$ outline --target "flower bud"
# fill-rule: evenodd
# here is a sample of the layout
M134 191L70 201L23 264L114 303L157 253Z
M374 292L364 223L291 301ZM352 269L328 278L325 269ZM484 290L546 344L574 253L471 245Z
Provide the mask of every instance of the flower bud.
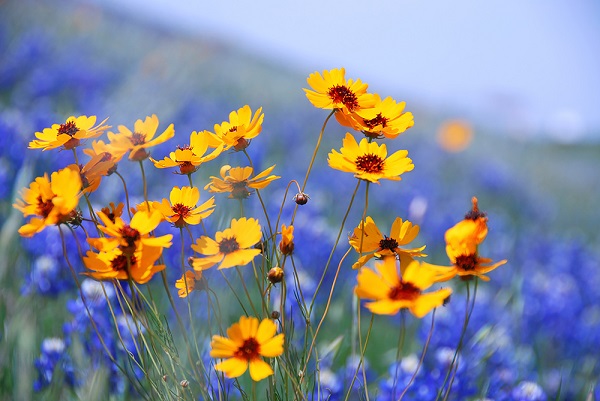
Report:
M268 273L268 279L273 285L282 281L284 274L284 270L279 267L272 267Z
M301 192L297 194L296 194L293 199L299 205L305 205L308 201L311 198L305 193Z
M280 312L278 311L272 311L271 316L271 318L276 320L279 319L280 315Z

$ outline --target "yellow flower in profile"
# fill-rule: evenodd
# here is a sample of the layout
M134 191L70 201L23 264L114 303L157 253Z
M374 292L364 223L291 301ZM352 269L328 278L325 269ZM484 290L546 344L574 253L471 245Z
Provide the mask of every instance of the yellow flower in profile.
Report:
M279 249L283 255L289 255L293 252L294 248L294 237L293 233L294 229L293 224L288 227L283 223L281 229L282 238L279 244Z
M152 278L154 274L165 269L165 265L154 265L162 254L162 247L139 247L135 249L133 253L124 253L123 249L117 246L110 248L104 248L105 243L95 241L91 241L92 246L101 246L101 251L97 253L89 250L83 260L84 264L91 272L83 273L99 280L126 280L131 279L140 284L144 284Z
M383 262L375 264L375 270L363 267L359 272L357 278L358 284L355 288L355 293L359 298L373 300L365 305L374 314L394 315L402 309L408 309L415 317L422 318L433 309L442 305L452 292L448 287L427 293L422 292L440 280L440 274L437 270L424 268L416 261L411 261L403 270L402 276L398 273L397 261L394 256L383 257Z
M233 147L236 151L241 151L250 145L249 141L257 136L261 131L264 118L264 113L262 113L262 107L257 110L253 115L250 107L246 105L236 111L232 111L229 115L229 121L225 121L220 124L214 124L214 130L216 135L225 145L226 150Z
M414 248L400 248L410 243L416 238L419 232L419 225L413 225L409 220L403 221L399 216L395 219L392 225L389 237L382 234L370 216L368 216L365 221L360 223L354 230L349 242L356 252L363 254L353 266L353 270L361 267L373 257L379 258L394 255L402 259L403 258L423 257L428 255L422 253L426 246Z
M107 217L114 223L116 217L120 217L122 214L124 206L125 205L121 202L116 205L115 204L114 202L110 202L109 206L101 208L101 212Z
M175 133L173 124L170 124L163 133L155 138L159 123L157 115L152 115L143 120L140 119L135 122L133 132L128 128L123 125L118 126L119 133L108 132L108 137L110 141L110 147L113 151L116 154L129 152L129 159L133 161L140 161L146 159L149 155L147 149L162 143L173 137Z
M405 102L397 103L393 98L389 97L382 100L379 95L375 94L375 103L373 107L360 110L351 114L336 113L336 118L341 125L350 127L357 131L361 131L366 136L372 138L380 138L385 137L391 139L395 138L414 125L414 121L412 113L408 112L404 112Z
M65 149L72 149L80 145L80 141L85 139L98 137L111 126L104 125L108 119L103 120L102 122L94 126L96 122L96 116L82 116L76 117L72 116L67 119L65 123L59 124L53 124L50 128L46 128L41 132L36 132L35 135L37 139L30 142L29 149L43 149L44 151L61 147Z
M219 263L219 269L229 268L235 266L239 266L246 265L261 253L261 249L251 248L261 240L262 235L260 226L257 220L253 218L241 218L237 220L232 218L230 227L221 232L217 232L214 240L206 236L197 239L196 243L191 245L192 249L205 257L200 257L192 258L192 263L194 270L205 270Z
M87 148L83 150L85 154L93 158L100 155L102 162L111 162L115 165L108 171L108 175L112 174L117 168L117 164L123 157L125 152L121 151L117 154L115 149L111 147L102 140L94 141L93 140L91 148Z
M189 144L182 147L178 147L174 152L170 152L169 156L160 161L150 158L156 168L166 168L179 167L179 173L185 175L191 174L198 170L200 166L204 163L214 159L220 155L224 149L225 145L213 134L208 131L197 132L193 131L190 136L190 140ZM209 148L214 148L211 152L207 154Z
M346 80L345 75L345 68L340 69L324 70L323 73L315 72L309 75L307 82L312 89L303 89L308 99L315 107L323 109L335 109L347 114L366 108L373 107L375 100L372 94L367 93L368 84L362 83L359 79L355 81L351 79Z
M233 168L229 165L225 165L220 170L221 178L211 176L211 182L203 188L213 193L230 193L229 198L242 199L249 197L251 193L249 189L263 189L272 181L281 177L274 175L269 175L275 167L275 165L268 168L254 177L250 178L253 172L253 167L237 167Z
M161 203L157 202L153 202L154 208L162 213L165 219L180 228L186 225L197 225L204 219L214 212L215 203L213 197L199 206L196 206L200 199L200 193L198 187L191 187L186 186L182 187L174 187L170 193L170 201L164 198Z
M18 230L19 234L24 237L30 237L40 232L47 226L65 223L75 217L78 204L81 193L82 182L79 173L69 168L65 168L51 174L50 181L47 174L42 177L38 177L26 188L21 191L21 199L17 199L13 206L23 213L24 217L31 216L37 216L32 218Z
M176 281L175 286L178 290L178 295L181 299L187 297L190 293L196 289L196 284L202 280L202 271L186 271L184 275L180 279Z
M354 173L356 178L376 183L381 179L385 179L398 181L401 180L400 174L413 170L414 166L411 159L407 157L408 151L404 150L400 150L387 157L387 148L385 144L379 145L375 142L369 143L367 138L363 138L359 144L351 134L347 133L343 141L343 145L339 152L333 150L328 156L328 163L330 167L337 170Z
M478 247L486 237L488 232L486 215L479 210L477 198L473 197L472 200L473 205L471 210L466 214L464 219L446 231L445 235L446 247L446 252L452 264L450 267L430 265L430 267L435 268L441 271L446 270L449 279L457 275L464 279L469 279L473 277L477 277L485 281L491 280L485 274L508 262L505 260L493 263L492 259L480 257L478 251Z
M284 334L276 334L277 328L274 322L269 319L264 319L259 323L258 318L241 316L238 323L235 323L227 329L227 337L216 335L212 337L210 356L214 358L227 358L223 361L215 365L215 370L224 372L228 378L235 378L240 376L249 369L252 380L259 381L274 374L273 370L269 364L264 361L261 357L279 357L283 352Z
M79 172L82 184L82 191L87 194L91 193L97 190L101 182L103 176L107 176L115 166L114 162L110 161L103 161L104 157L101 153L93 157L84 166L80 165L72 164L67 167L77 172Z

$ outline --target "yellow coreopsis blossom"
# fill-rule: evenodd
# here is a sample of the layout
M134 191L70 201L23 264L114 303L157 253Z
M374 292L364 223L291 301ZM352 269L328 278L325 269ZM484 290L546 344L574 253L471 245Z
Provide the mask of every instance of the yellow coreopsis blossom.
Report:
M87 148L83 150L85 154L93 158L100 155L102 162L111 162L115 165L108 171L108 175L112 174L117 168L117 164L122 158L125 152L123 151L118 151L107 144L101 140L93 141L91 148Z
M110 147L113 151L116 154L129 152L129 159L133 161L140 161L146 159L149 155L147 149L162 143L173 137L175 133L173 124L170 124L163 133L156 137L155 136L160 121L156 115L146 117L144 121L140 119L135 122L133 131L123 125L118 126L119 133L108 132L108 137L110 141Z
M389 97L382 100L379 95L375 94L375 104L370 108L361 109L354 113L350 114L336 113L336 118L341 125L347 126L364 133L366 137L375 138L380 138L384 137L393 139L414 125L414 121L412 113L408 112L404 112L405 102L397 103L393 98Z
M269 319L264 319L260 322L254 317L248 317L242 316L239 321L227 329L227 337L216 335L212 337L210 356L214 358L227 358L222 362L216 364L214 369L224 372L227 377L234 378L241 376L249 369L252 380L259 381L274 373L270 365L264 361L261 357L277 357L283 353L284 334L276 334L277 328L274 322Z
M225 145L225 149L233 148L239 152L249 146L249 140L254 139L262 130L262 123L264 119L264 113L262 113L262 107L257 110L253 115L250 107L246 105L236 111L232 111L229 115L229 121L225 121L220 124L214 124L214 130L216 135Z
M104 156L100 154L93 157L84 165L71 164L67 167L75 171L77 171L80 175L82 183L82 188L83 192L88 194L97 190L101 182L103 176L107 176L115 166L114 162L110 161L104 161Z
M153 210L152 212L144 211L136 211L128 225L121 217L116 216L112 219L101 211L97 212L97 215L105 226L98 225L98 229L104 233L107 237L97 238L89 238L88 242L96 248L103 251L113 249L119 247L124 254L131 254L139 248L144 247L161 248L168 248L171 246L172 235L168 234L158 237L151 236L150 233L154 230L162 220L162 216L159 211Z
M82 184L79 172L66 168L51 174L50 179L46 173L43 177L38 177L28 187L21 191L21 199L17 199L13 206L23 213L24 217L31 216L37 216L30 219L28 223L22 226L18 231L21 236L30 237L41 231L47 226L65 223L72 219L75 215L81 193Z
M253 172L253 167L237 167L233 168L229 165L225 165L220 170L221 178L211 176L211 182L204 187L204 189L214 193L230 193L229 198L244 199L251 195L249 188L256 189L263 189L272 181L281 177L274 175L269 175L275 167L275 165L268 168L254 177L250 178Z
M178 290L178 296L181 298L185 298L193 291L197 288L197 284L202 278L202 271L186 271L184 275L180 279L176 281L175 286Z
M160 202L153 202L154 208L163 214L164 218L175 225L175 227L183 227L186 225L197 225L204 219L214 212L215 203L214 196L199 206L196 206L200 199L200 190L196 187L191 187L185 186L183 187L174 187L170 193L170 200L164 199Z
M65 123L59 124L53 124L50 128L46 128L41 132L36 132L35 135L37 139L30 142L29 149L43 149L44 151L61 147L65 149L71 149L80 145L80 141L85 139L98 137L111 126L104 125L109 118L96 125L96 116L82 116L76 117L72 116L67 119Z
M333 149L328 156L328 163L330 167L341 171L354 173L356 178L376 183L381 179L385 179L399 181L401 179L400 175L406 172L414 170L414 166L411 159L407 157L409 151L403 150L399 150L387 157L387 148L385 144L380 145L374 142L369 143L367 138L363 138L359 144L351 134L347 133L343 141L343 145L339 152Z
M422 268L418 261L411 261L403 270L403 274L399 274L397 263L395 256L386 256L381 263L375 263L375 270L363 267L359 272L357 278L358 284L355 288L355 293L359 298L373 300L365 305L371 312L377 314L394 315L402 309L407 309L418 318L422 318L433 309L442 305L452 292L448 287L427 293L422 293L443 277L437 269Z
M395 255L399 258L404 258L423 257L427 255L421 252L425 249L425 246L414 248L400 248L410 243L416 238L419 232L419 225L414 225L408 220L404 221L398 216L394 221L391 228L389 237L381 234L379 229L370 216L368 216L365 221L360 223L354 230L349 242L356 252L363 254L353 266L353 269L361 268L368 260L374 257L381 258L386 256Z
M83 260L84 264L91 272L83 273L99 280L126 280L131 279L139 284L143 284L149 281L155 273L159 272L165 269L165 265L154 265L162 254L162 247L137 247L132 253L124 251L121 247L117 246L110 248L105 247L106 244L96 241L91 241L92 246L100 246L100 252L96 253L89 250Z
M218 157L225 148L225 144L213 134L208 131L203 131L199 132L193 131L190 135L190 140L189 144L178 148L167 157L160 161L150 158L156 168L166 168L179 167L179 173L186 175L194 173L202 164ZM211 152L207 154L209 148L214 148Z
M445 235L446 247L446 252L452 264L450 267L433 265L428 265L441 271L445 271L449 274L448 279L457 275L464 279L469 279L473 277L477 277L485 281L491 280L485 274L508 262L505 260L493 263L492 259L480 257L478 251L478 247L486 237L488 232L486 215L479 210L477 198L473 197L472 200L473 205L471 210L466 214L464 219L446 231Z
M246 265L262 252L261 250L252 247L261 240L261 228L257 220L253 218L242 218L238 219L232 219L230 227L221 232L217 232L214 241L211 237L203 236L190 246L194 251L205 256L201 257L192 258L192 265L195 270L199 271L207 269L219 263L219 269L229 268L235 266L239 266Z
M368 85L364 83L359 79L355 81L351 79L346 80L344 67L339 69L324 70L323 73L315 72L309 75L307 82L312 89L303 89L310 102L317 108L338 110L346 114L352 113L365 108L373 107L375 100L372 94L367 93Z
M110 202L109 206L101 208L101 212L110 219L113 223L115 222L115 218L121 216L123 211L124 205L122 202L117 204L116 206L114 202Z

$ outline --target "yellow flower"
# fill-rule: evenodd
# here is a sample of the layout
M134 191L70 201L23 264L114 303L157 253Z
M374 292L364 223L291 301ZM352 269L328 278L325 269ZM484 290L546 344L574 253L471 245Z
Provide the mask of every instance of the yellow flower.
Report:
M339 152L333 150L328 156L328 163L330 167L341 171L354 173L356 178L368 181L375 183L379 183L379 179L385 179L398 181L401 180L400 174L413 170L414 166L411 159L407 157L408 151L404 150L400 150L387 157L387 148L385 144L379 145L375 142L369 143L367 138L363 138L359 145L350 133L347 133L343 141L343 145Z
M96 227L106 235L106 237L100 238L89 238L88 241L94 247L102 251L109 250L119 247L123 254L128 255L132 254L141 247L160 248L162 253L162 248L167 248L171 246L172 235L169 234L158 237L153 237L149 235L158 225L162 219L161 213L155 210L151 212L143 211L137 211L133 216L129 224L124 221L120 217L114 216L114 221L100 210L97 215L105 225Z
M47 226L65 223L72 219L75 215L81 193L82 182L79 173L69 168L65 168L51 174L50 181L45 173L43 177L38 177L26 188L21 191L21 199L17 199L13 206L23 213L24 217L31 216L37 216L30 219L28 223L22 226L18 231L21 236L30 237L41 231Z
M477 198L473 197L472 200L473 205L471 210L466 214L464 219L446 231L445 235L446 247L446 252L453 266L448 267L433 265L428 265L441 271L446 270L449 279L457 275L464 279L469 279L475 276L485 281L491 280L485 274L506 263L506 259L495 263L489 258L480 257L478 253L478 245L481 244L486 237L488 232L486 214L478 210L478 205Z
M109 206L101 208L101 212L106 216L114 223L116 217L120 217L121 216L123 211L124 205L122 202L117 205L114 204L114 202L110 202Z
M139 284L143 284L149 281L155 273L159 272L165 269L165 265L156 265L154 264L160 257L162 253L162 247L139 247L135 249L133 253L124 253L122 247L104 248L98 253L89 250L83 260L85 266L93 272L83 273L99 280L127 280L130 278ZM101 242L91 241L92 246L97 245L104 247Z
M350 114L336 113L336 118L341 125L347 126L364 133L367 137L376 138L387 137L385 138L393 139L414 125L413 115L409 112L404 112L405 102L397 103L393 98L389 97L382 100L379 95L375 94L375 105L371 108L361 109L354 113Z
M275 165L268 168L253 178L249 179L253 172L253 167L237 167L233 168L229 165L225 165L220 170L221 179L211 176L211 182L204 187L204 189L214 193L230 193L229 198L244 199L251 195L249 188L256 189L263 189L272 181L281 177L270 174L275 167Z
M365 254L353 265L353 269L357 269L361 267L369 260L373 257L381 258L386 256L395 255L401 258L406 258L421 257L428 256L422 253L426 246L406 249L400 247L408 244L416 238L419 232L419 225L414 225L409 221L403 221L399 216L395 219L392 225L389 237L382 235L372 218L368 216L365 221L360 223L355 229L349 240L350 245L359 253Z
M175 186L170 193L170 201L163 198L162 203L156 202L152 202L155 209L161 212L167 221L171 222L177 227L183 227L188 224L191 225L197 225L204 219L213 213L215 205L214 197L212 197L201 205L197 207L196 206L200 198L200 193L197 187L191 187L185 186L181 188Z
M140 161L146 159L149 155L147 149L162 143L173 137L175 133L173 124L170 124L164 132L158 136L154 137L158 129L159 121L157 115L152 115L143 120L140 119L135 122L133 131L122 125L118 126L119 133L108 132L108 137L110 141L110 147L113 151L116 154L129 152L129 159L133 161Z
M178 295L180 298L184 298L188 296L196 287L196 283L202 279L202 271L186 271L184 275L180 279L176 281L175 286L178 290Z
M283 353L284 334L276 334L277 329L275 323L269 319L264 319L259 323L258 318L241 316L239 323L235 323L227 329L227 338L215 334L212 339L210 356L214 358L227 358L214 366L216 370L223 371L228 378L235 378L240 376L249 369L252 380L259 381L274 373L270 365L260 357L277 357Z
M359 272L357 278L358 284L355 288L355 294L362 299L369 299L374 301L366 304L367 308L373 313L377 314L394 315L402 309L407 309L416 317L421 318L435 308L442 305L452 292L448 287L427 293L422 292L440 280L438 270L424 268L416 261L410 262L403 270L402 276L399 275L396 258L392 256L383 257L383 262L375 264L375 271L367 268L362 268Z
M108 175L112 174L117 168L117 164L122 158L125 152L121 150L119 152L103 141L99 140L100 141L93 141L91 148L84 149L83 152L87 155L93 158L100 155L102 156L101 161L104 162L111 162L115 165L108 171Z
M446 231L445 235L445 239L447 246L447 252L453 253L472 254L476 253L477 247L486 237L488 232L487 223L487 218L485 213L479 211L477 197L472 197L472 209L466 214L464 219Z
M289 255L293 252L294 248L294 236L293 234L294 228L291 224L288 228L285 224L282 224L281 230L282 238L279 244L279 249L283 255Z
M232 218L231 227L221 232L217 232L214 240L206 236L202 236L191 246L194 251L206 257L199 258L192 258L192 264L195 271L204 270L220 263L219 269L229 268L235 266L240 266L248 264L255 257L262 252L260 249L251 248L262 239L261 228L257 220L253 218L241 218L238 220Z
M53 124L50 128L46 128L41 132L36 132L35 135L37 139L30 142L29 149L39 149L48 150L62 147L65 149L71 149L80 145L80 141L84 139L99 137L106 129L111 127L103 124L109 119L107 118L94 127L96 120L96 116L81 116L77 117L71 116L62 124Z
M250 144L249 140L255 138L262 131L262 123L264 118L264 114L261 107L252 115L251 108L247 105L235 111L232 111L229 115L229 121L225 121L220 124L214 124L214 130L216 135L225 145L226 150L232 147L237 151L243 150Z
M470 122L463 120L448 120L441 124L438 129L436 138L439 145L447 152L459 152L465 150L470 144L473 138L474 132Z
M345 75L345 68L340 69L324 70L322 76L319 72L315 72L309 75L307 82L313 90L303 89L308 99L315 107L325 109L333 109L341 111L345 114L352 113L364 108L373 107L375 99L372 94L367 94L367 89L368 85L358 80L346 80Z
M191 132L189 145L186 145L177 149L162 160L158 161L150 158L156 168L166 168L179 167L179 173L185 175L194 173L204 163L214 159L221 154L225 145L209 131L195 132ZM212 152L206 154L210 147L214 148Z
M84 166L72 164L67 167L79 173L81 179L83 192L88 194L97 190L101 182L103 176L109 175L109 173L115 166L114 162L110 161L103 161L104 156L101 154L95 156Z

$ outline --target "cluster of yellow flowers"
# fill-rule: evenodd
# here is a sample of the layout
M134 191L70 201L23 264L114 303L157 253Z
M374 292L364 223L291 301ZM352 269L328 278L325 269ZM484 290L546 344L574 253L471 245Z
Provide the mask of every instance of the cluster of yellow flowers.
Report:
M163 250L172 246L172 234L156 236L154 232L161 223L166 222L181 230L200 224L216 210L214 196L202 203L200 190L192 184L192 175L205 163L215 159L228 150L245 153L251 166L221 166L219 177L211 176L203 189L213 193L225 193L241 202L280 177L273 174L274 165L257 174L245 149L261 133L264 116L261 108L253 112L247 105L229 114L229 119L208 130L191 132L188 145L178 147L161 161L150 157L149 149L174 137L175 131L172 123L158 136L159 119L154 115L136 121L132 130L120 124L117 132L111 131L105 120L96 125L96 116L69 117L65 122L36 133L29 148L72 150L76 162L50 175L36 178L13 205L27 216L34 216L18 230L22 236L29 237L43 230L46 226L66 224L76 227L89 220L96 228L99 237L87 237L90 248L83 259L88 275L98 280L129 280L142 285L165 269ZM349 245L360 255L352 267L358 271L355 293L360 299L371 300L365 306L375 314L395 314L405 308L419 318L445 302L451 294L450 287L424 293L432 284L447 281L459 274L462 278L478 277L487 281L485 274L507 261L494 262L478 256L477 247L487 236L487 219L474 198L472 209L465 218L446 232L446 250L452 266L433 265L414 259L424 257L425 246L407 247L418 235L420 227L398 217L392 222L390 236L382 235L373 218L365 214L349 239ZM332 149L328 156L328 164L333 169L353 173L359 182L378 183L382 179L396 181L415 167L406 150L400 150L389 155L385 144L375 142L381 139L394 139L414 125L412 113L404 111L405 103L367 93L367 85L359 80L346 79L344 68L312 73L307 80L311 89L304 89L309 100L316 107L330 110L340 124L363 134L359 143L350 131L344 137L339 151ZM193 290L207 288L201 273L214 266L223 269L249 264L266 249L264 245L280 234L278 266L271 266L264 278L270 282L269 287L282 281L286 260L294 251L294 222L282 225L278 232L265 238L258 219L243 216L230 220L230 226L212 236L200 235L191 246L195 256L188 258L192 270L185 271L175 285L180 297L187 297ZM284 333L277 334L277 326L273 319L243 316L227 330L227 336L213 335L211 357L226 359L214 367L230 377L239 377L249 368L251 379L258 381L273 374L273 368L261 357L277 357L284 352ZM80 196L88 197L99 188L102 177L117 173L117 164L127 154L130 161L139 162L144 180L144 202L126 210L130 218L124 217L124 204L111 205L95 212L88 201L90 218L86 219L78 208ZM148 200L143 165L147 158L158 168L176 168L178 174L189 176L190 186L172 187L168 200ZM79 164L77 150L86 140L100 137L105 131L109 142L95 140L82 152L91 158L85 165ZM298 205L305 204L309 197L303 192L306 182L294 199ZM374 258L379 259L372 269L364 265Z

